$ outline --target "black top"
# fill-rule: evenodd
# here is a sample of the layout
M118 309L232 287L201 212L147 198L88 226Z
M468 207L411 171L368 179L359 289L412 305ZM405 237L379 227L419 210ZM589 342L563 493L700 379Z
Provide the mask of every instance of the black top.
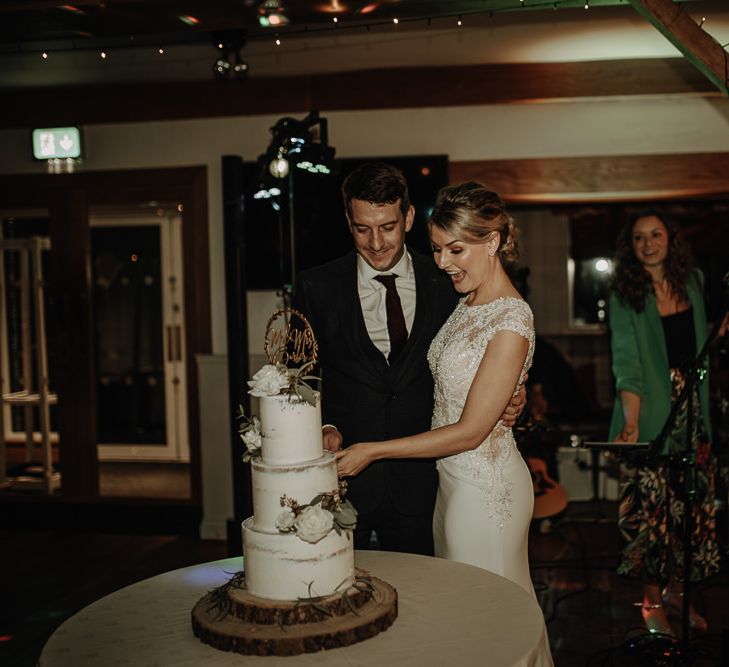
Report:
M692 307L674 314L661 317L668 356L668 362L669 368L680 368L685 367L686 363L696 357L696 340L693 319Z

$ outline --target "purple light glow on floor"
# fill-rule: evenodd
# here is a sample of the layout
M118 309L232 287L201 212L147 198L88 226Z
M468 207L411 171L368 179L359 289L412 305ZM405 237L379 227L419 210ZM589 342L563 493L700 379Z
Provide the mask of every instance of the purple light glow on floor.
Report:
M198 586L202 585L212 587L218 586L224 583L228 580L236 573L243 569L243 557L235 557L218 561L201 566L197 566L182 569L170 574L182 581Z

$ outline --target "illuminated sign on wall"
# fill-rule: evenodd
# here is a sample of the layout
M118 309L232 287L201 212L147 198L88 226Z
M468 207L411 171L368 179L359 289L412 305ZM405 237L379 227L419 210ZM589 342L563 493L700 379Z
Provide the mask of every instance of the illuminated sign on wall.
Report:
M33 155L35 159L42 160L74 158L79 158L81 154L81 140L79 128L75 127L64 127L62 128L50 128L34 129L32 133Z

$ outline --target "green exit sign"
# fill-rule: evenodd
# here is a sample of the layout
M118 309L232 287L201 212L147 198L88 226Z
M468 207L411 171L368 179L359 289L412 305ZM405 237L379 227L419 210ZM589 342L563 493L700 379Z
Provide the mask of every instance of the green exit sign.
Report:
M81 154L81 140L79 128L75 127L64 127L60 128L48 128L34 129L32 133L33 153L34 158L40 160L78 158Z

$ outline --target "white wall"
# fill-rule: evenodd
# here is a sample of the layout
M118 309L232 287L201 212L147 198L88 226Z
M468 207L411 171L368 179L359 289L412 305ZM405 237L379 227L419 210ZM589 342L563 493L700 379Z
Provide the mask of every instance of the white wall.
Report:
M200 528L201 538L206 539L227 539L227 522L233 515L233 482L231 474L230 427L230 415L237 407L229 405L227 355L197 355L198 379L200 414L200 426L203 516Z

